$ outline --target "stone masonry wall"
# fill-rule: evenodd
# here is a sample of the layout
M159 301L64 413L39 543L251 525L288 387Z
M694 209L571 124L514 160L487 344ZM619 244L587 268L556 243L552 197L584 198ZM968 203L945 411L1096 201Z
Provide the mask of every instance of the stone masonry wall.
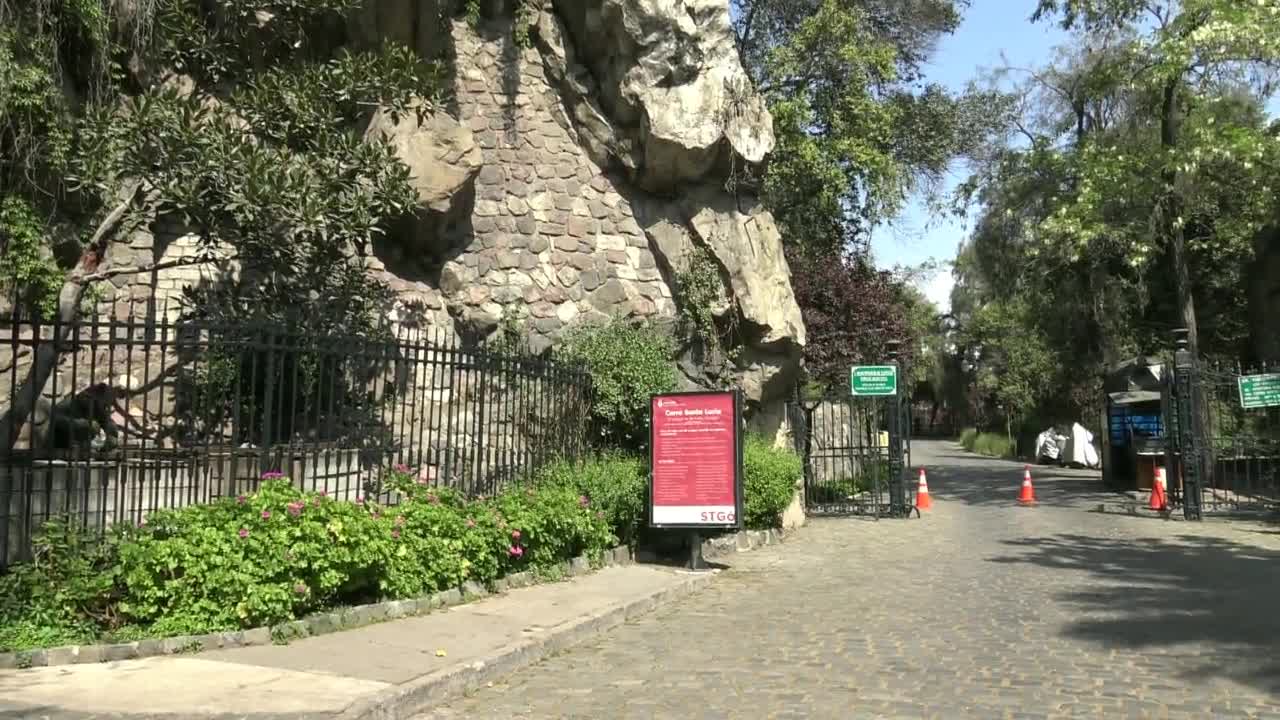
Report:
M494 22L476 32L464 22L453 23L458 72L456 92L460 121L474 132L486 160L478 178L470 229L475 238L443 267L441 288L450 302L460 304L464 318L480 325L496 322L505 310L528 315L525 324L535 348L547 346L571 324L605 321L612 316L671 317L676 312L671 293L619 181L606 175L584 152L557 93L547 82L539 52L513 46L510 23Z

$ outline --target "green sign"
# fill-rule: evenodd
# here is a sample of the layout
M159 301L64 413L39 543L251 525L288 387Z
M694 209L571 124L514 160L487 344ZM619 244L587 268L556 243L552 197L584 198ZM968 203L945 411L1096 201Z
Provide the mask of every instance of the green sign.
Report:
M1261 375L1239 376L1238 383L1241 404L1244 409L1251 409L1280 406L1280 374L1265 374Z
M891 396L897 393L897 367L889 365L881 366L854 366L851 371L851 392L853 396Z

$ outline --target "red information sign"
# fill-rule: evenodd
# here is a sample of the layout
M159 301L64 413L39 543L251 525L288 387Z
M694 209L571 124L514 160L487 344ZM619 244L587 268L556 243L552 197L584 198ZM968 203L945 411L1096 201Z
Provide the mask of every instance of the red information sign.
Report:
M741 446L739 429L740 405L736 392L705 392L659 395L651 398L651 490L650 525L662 527L740 527L741 505Z

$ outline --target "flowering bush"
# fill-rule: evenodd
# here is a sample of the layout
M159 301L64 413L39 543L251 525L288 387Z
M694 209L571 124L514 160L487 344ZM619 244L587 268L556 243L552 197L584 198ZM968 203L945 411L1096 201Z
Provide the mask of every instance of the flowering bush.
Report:
M544 567L567 558L603 550L616 541L607 520L592 509L590 501L573 488L559 485L539 485L524 490L504 494L495 499L491 505L498 528L507 533L506 571L517 571L527 566Z
M153 624L157 634L180 634L265 624L291 618L341 600L376 596L391 552L390 523L364 507L297 490L284 479L268 479L255 494L209 504L153 513L134 538L120 546L121 575L124 587L121 611L139 622Z
M647 465L640 456L613 453L591 458L579 463L557 462L545 466L539 473L538 483L572 487L588 499L592 507L608 521L614 533L622 543L634 544L639 529L645 520L647 493Z
M469 501L455 492L422 482L406 468L393 468L383 478L401 501L392 507L364 500L347 502L296 489L283 476L266 477L257 492L208 504L152 513L143 525L125 530L109 543L86 547L51 523L45 532L50 544L67 551L42 556L42 564L21 565L0 579L0 650L92 641L123 626L134 635L164 636L268 625L341 604L424 595L473 581L487 585L506 573L551 566L579 554L601 552L616 542L607 520L575 489L549 486L511 491L491 499Z

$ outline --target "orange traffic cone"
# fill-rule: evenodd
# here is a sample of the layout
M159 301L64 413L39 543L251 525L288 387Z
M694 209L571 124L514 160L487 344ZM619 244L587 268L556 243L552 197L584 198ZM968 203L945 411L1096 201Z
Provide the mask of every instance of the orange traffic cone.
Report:
M1022 504L1036 504L1031 475L1030 466L1026 465L1024 471L1024 477L1018 499L1018 502Z
M1166 491L1165 471L1163 467L1156 467L1154 476L1148 509L1162 512L1168 509L1168 503Z
M916 505L917 509L922 511L931 509L932 504L927 483L926 472L922 466L919 471L919 475L917 499Z

